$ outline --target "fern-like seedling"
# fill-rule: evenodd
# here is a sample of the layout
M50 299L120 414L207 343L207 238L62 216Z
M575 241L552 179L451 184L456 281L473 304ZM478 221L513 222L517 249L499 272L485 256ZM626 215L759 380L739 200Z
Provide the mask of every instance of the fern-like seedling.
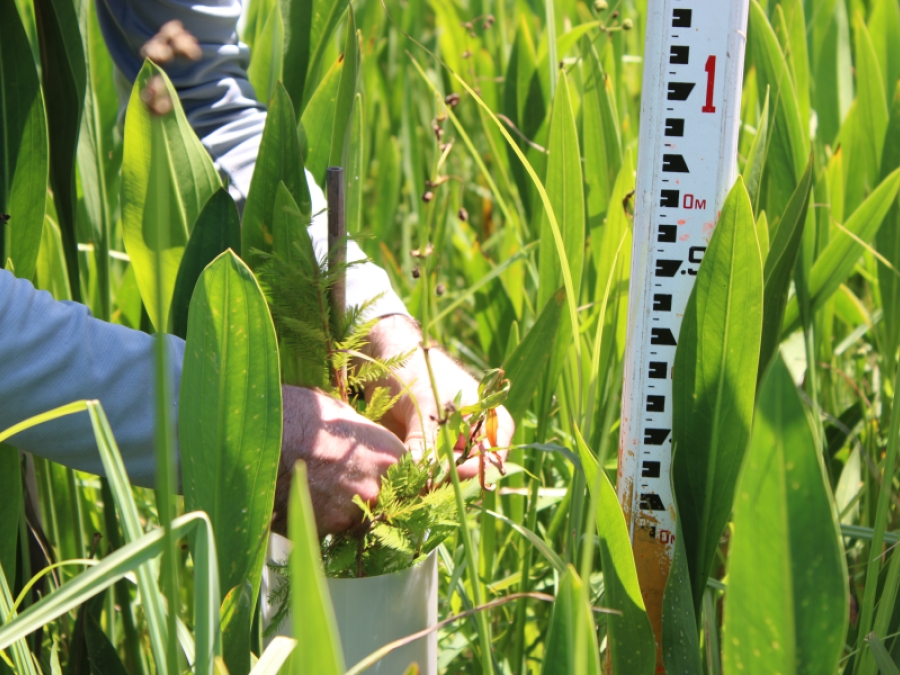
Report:
M408 359L412 352L381 359L362 354L369 334L378 319L364 320L365 313L381 296L377 296L360 305L347 308L332 308L330 301L331 288L346 274L348 268L357 263L328 264L328 255L317 259L309 234L303 229L298 231L287 251L270 253L254 251L261 261L257 274L269 303L281 347L283 381L287 384L320 389L353 406L370 420L377 421L393 406L397 399L386 387L375 387L366 400L362 395L365 385L386 377Z

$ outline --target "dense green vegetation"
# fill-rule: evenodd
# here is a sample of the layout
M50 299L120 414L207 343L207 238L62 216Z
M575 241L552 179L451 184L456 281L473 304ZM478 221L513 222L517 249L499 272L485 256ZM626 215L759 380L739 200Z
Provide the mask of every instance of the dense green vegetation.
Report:
M287 355L257 278L263 261L313 216L303 166L322 184L328 165L345 167L348 229L388 275L429 338L444 346L477 376L502 364L511 385L505 405L518 424L507 477L454 514L459 523L440 546L442 619L491 603L440 630L441 670L448 673L599 673L604 662L618 675L655 673L656 651L621 510L614 491L629 284L646 0L433 0L250 0L241 34L252 50L250 78L270 113L243 224L160 67L148 60L134 85L126 124L120 128L111 63L88 0L0 0L0 197L2 260L8 269L61 299L81 300L100 318L140 330L174 332L188 337L178 427L184 498L174 495L174 424L165 395L159 395L158 492L131 487L100 405L78 402L25 424L68 414L90 415L107 476L104 480L35 458L44 546L56 566L39 571L42 600L32 594L28 531L38 517L23 497L19 453L0 445L0 672L265 673L283 672L332 674L345 671L334 630L303 468L293 488L290 517L292 601L297 643L278 639L261 655L260 628L254 621L281 439L281 383ZM665 603L662 652L668 673L897 673L900 655L897 462L900 445L900 201L900 1L891 0L752 0L738 146L740 178L728 196L684 320L676 362L675 448L673 486L683 511ZM449 427L434 452L443 457L454 445ZM238 300L246 310L240 318L223 319ZM455 506L465 497L453 471Z

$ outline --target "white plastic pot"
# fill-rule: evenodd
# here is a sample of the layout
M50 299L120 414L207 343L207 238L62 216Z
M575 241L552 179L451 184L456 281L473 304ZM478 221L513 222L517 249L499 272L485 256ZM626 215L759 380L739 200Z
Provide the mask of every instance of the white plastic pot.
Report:
M367 656L389 643L435 625L437 621L438 582L436 553L432 553L425 561L413 568L381 576L356 579L327 579L339 631L346 665L351 667ZM437 632L432 633L393 651L365 672L371 675L402 675L413 661L418 663L421 675L437 675ZM267 564L263 571L261 595L263 626L268 628L278 608L268 603L269 592L276 589L284 578ZM268 541L267 562L284 563L292 547L290 540L272 533ZM289 615L278 627L274 635L293 637L292 621Z

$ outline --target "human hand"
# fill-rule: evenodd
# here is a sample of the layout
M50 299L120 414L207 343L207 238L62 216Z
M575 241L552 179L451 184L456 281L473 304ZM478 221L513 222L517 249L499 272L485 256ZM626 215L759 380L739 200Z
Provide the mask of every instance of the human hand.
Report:
M296 462L303 459L307 466L309 487L319 536L345 531L361 520L361 510L352 502L355 494L368 503L374 502L379 494L381 478L407 449L398 438L385 428L364 418L349 406L319 391L284 385L283 391L284 428L281 457L276 485L275 506L272 527L275 532L285 534L289 490Z
M440 399L435 399L421 343L421 332L412 320L403 316L396 315L382 318L370 332L367 352L372 356L384 359L397 354L416 350L401 368L396 369L392 378L370 384L367 388L369 392L376 386L389 386L393 395L406 392L380 422L395 433L416 456L421 456L425 446L435 448L441 421L447 406L461 393L461 406L476 404L479 399L477 381L440 349L430 348L429 356ZM497 422L496 446L501 448L501 459L505 458L515 430L514 421L503 406L496 408ZM459 467L460 478L471 478L479 474L479 453L490 450L486 439L474 448L473 456ZM467 439L461 435L456 441L454 449L458 456L464 450Z

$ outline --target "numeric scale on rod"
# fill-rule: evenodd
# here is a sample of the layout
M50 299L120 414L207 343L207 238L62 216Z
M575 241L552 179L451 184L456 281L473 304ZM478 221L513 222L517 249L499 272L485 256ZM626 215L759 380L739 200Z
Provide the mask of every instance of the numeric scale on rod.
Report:
M672 373L681 321L702 259L726 196L735 181L741 97L749 0L652 0L648 2L639 147L635 200L634 234L618 470L618 493L629 527L643 595L656 637L659 655L662 600L675 540L675 512L670 481L672 450ZM690 454L689 446L677 450Z

